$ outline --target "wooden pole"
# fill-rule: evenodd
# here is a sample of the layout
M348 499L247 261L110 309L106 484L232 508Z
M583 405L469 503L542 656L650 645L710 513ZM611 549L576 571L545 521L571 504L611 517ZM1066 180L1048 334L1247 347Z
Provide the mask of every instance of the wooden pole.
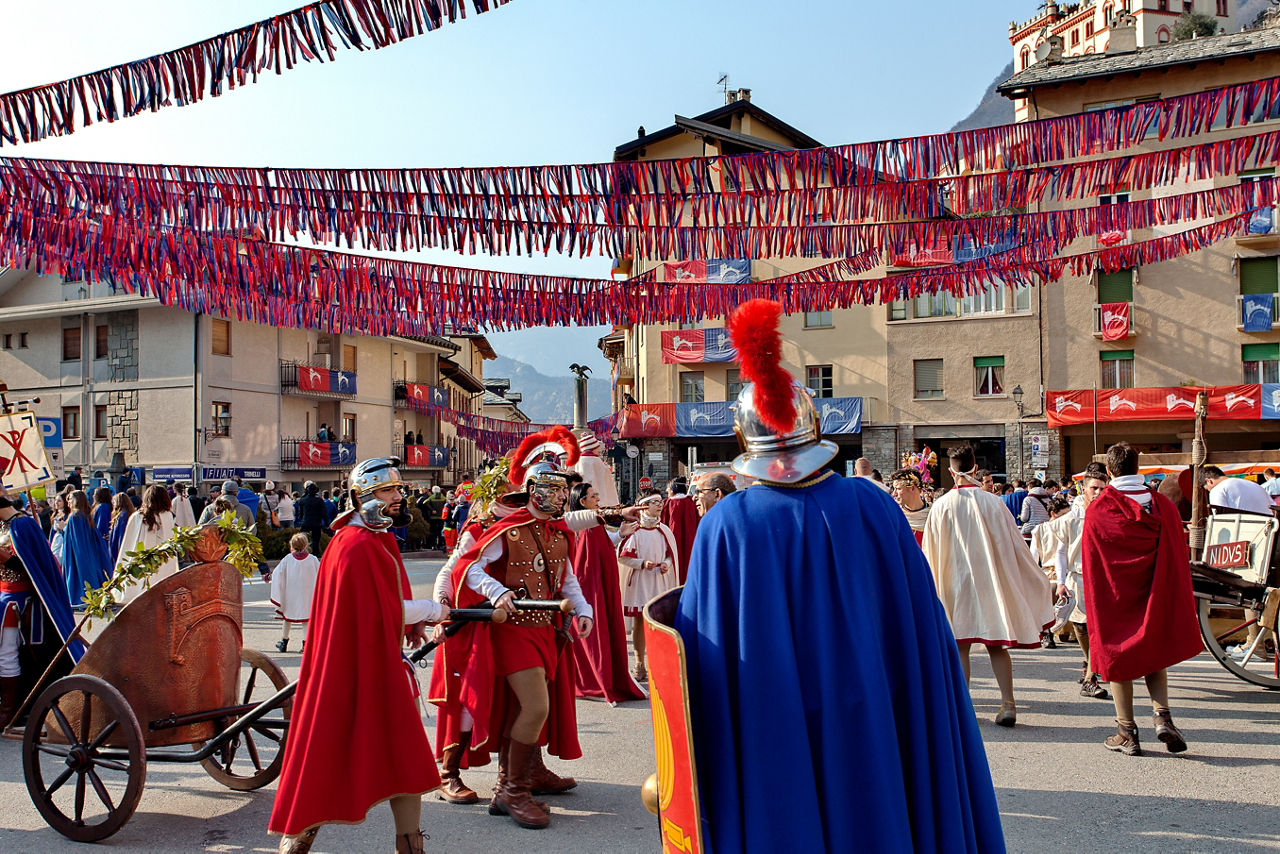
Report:
M1207 392L1201 390L1197 396L1195 411L1195 426L1191 457L1192 489L1192 516L1190 525L1189 540L1190 553L1193 560L1200 560L1203 553L1207 512L1207 494L1201 486L1201 477L1207 454L1204 437L1204 429L1208 403Z

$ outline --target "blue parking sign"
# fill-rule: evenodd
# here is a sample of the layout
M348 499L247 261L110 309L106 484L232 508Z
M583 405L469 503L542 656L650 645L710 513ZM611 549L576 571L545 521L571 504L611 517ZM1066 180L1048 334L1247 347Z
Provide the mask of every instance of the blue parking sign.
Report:
M54 418L38 417L37 421L39 426L43 447L48 448L59 448L63 446L62 426L60 418Z

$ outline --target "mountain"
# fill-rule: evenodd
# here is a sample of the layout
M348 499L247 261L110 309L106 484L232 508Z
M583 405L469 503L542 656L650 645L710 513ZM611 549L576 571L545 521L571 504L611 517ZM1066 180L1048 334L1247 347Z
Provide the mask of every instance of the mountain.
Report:
M524 395L519 408L534 422L571 424L573 415L573 376L555 377L547 376L525 362L501 355L495 360L486 361L484 368L486 377L502 377L511 379L511 391ZM588 418L592 419L608 415L612 409L608 375L600 378L592 377L588 379Z
M992 82L971 114L951 128L952 132L1012 123L1014 119L1014 108L1011 100L1000 95L995 91L997 85L1013 75L1013 64L1011 60Z

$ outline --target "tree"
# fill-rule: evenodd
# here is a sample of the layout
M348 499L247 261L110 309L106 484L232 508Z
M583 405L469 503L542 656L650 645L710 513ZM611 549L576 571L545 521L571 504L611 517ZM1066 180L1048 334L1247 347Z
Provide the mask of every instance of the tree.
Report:
M1218 31L1218 23L1213 16L1201 13L1188 12L1182 14L1174 25L1172 32L1172 40L1177 41L1186 40L1195 37L1203 37L1215 35Z

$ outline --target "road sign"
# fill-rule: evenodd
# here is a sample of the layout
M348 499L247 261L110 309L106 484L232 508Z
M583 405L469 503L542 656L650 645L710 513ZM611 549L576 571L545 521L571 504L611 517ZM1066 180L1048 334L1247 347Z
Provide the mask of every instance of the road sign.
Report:
M49 418L39 417L37 421L39 425L41 433L42 443L45 448L59 448L63 447L62 425L60 418Z
M192 466L157 466L152 469L152 481L162 483L167 480L172 480L180 482L190 481L192 473Z
M1030 464L1032 468L1047 468L1049 464L1049 457L1048 436L1044 434L1033 434L1030 436L1031 448L1031 459Z
M60 448L46 448L46 455L55 478L60 479L65 479L66 475L65 467L63 457L63 450Z
M55 481L55 476L47 458L41 435L41 430L34 413L28 411L7 415L0 415L0 473L4 489L12 491L22 491L38 485Z
M643 490L647 490L652 488L652 480L649 476L645 476L640 478L639 483L639 489Z

